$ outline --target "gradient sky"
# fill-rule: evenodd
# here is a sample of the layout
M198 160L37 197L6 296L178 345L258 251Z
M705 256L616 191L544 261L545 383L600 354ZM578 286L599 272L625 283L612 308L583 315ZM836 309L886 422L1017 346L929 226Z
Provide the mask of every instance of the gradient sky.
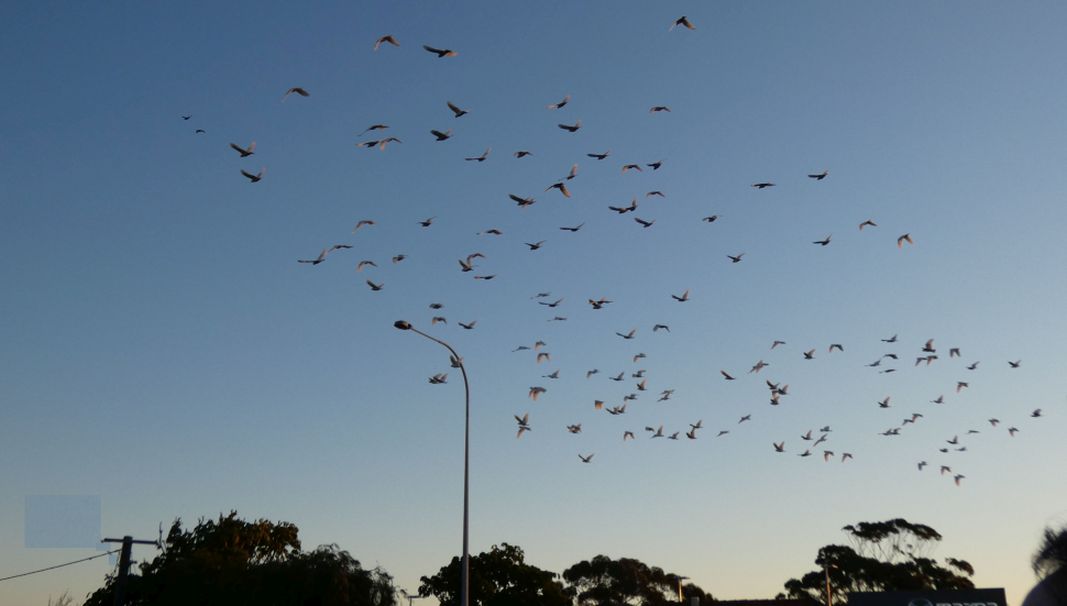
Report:
M391 324L404 318L452 343L463 355L472 380L471 547L475 554L502 540L523 546L531 563L556 572L599 553L633 557L684 575L720 598L772 597L849 523L900 517L934 526L945 538L935 555L969 559L979 586L1003 586L1016 605L1034 579L1027 562L1045 525L1067 523L1065 252L1067 131L1064 109L1067 6L1059 2L425 2L113 3L8 2L0 5L0 258L0 577L92 554L86 549L26 549L22 543L25 495L99 495L104 534L154 538L157 524L229 512L297 523L306 546L335 542L368 566L380 564L410 591L458 552L461 536L462 384L453 370L446 385L429 385L426 377L450 370L443 349ZM0 585L5 606L40 606L65 589L81 598L112 569L104 559ZM594 398L616 405L634 387L605 377L646 367L650 388L618 418L592 410ZM831 424L827 449L856 455L848 464L799 457L801 432ZM361 130L380 121L404 142L383 150L355 148ZM644 425L682 431L699 418L705 426L697 441L648 440ZM650 230L607 210L637 197ZM477 250L487 283L460 272L455 260ZM579 163L571 199L543 190ZM934 338L942 358L929 367L911 366L926 339ZM317 266L296 264L334 242L354 244ZM769 407L764 378L791 385L781 407ZM902 357L894 375L863 366L889 351ZM914 411L926 416L891 439L877 435ZM511 349L545 339L550 363ZM516 441L513 415L527 412L534 430ZM530 300L540 290L566 299L553 311ZM969 451L943 455L936 450L958 433ZM621 164L657 161L661 170L621 174ZM243 161L227 145L254 141L257 153ZM460 51L440 61L419 48L423 43ZM935 469L942 463L967 476L959 488ZM372 53L373 40L388 32L402 44ZM506 194L533 195L538 204L519 210ZM267 177L252 185L237 172L263 167ZM307 88L312 96L279 101L291 85ZM595 313L584 300L604 296L616 302ZM666 31L684 13L698 29ZM450 128L455 137L437 144L428 131ZM579 119L584 127L573 135L555 127ZM526 397L533 384L549 388L536 403ZM545 107L567 94L572 103L554 113ZM916 242L898 251L895 238L907 231ZM353 235L353 224L366 217L378 223ZM745 373L760 358L772 364L759 374ZM446 100L471 110L455 120ZM486 163L463 162L490 146ZM603 163L584 155L611 149ZM356 274L362 258L380 265ZM576 235L556 229L586 222ZM821 183L804 175L829 169ZM669 299L689 288L690 302ZM547 240L535 253L522 243Z

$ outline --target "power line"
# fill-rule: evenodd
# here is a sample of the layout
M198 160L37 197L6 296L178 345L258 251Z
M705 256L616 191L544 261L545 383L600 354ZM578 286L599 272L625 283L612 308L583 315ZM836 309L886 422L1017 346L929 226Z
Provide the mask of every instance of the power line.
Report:
M91 560L113 554L118 553L120 549L116 549L99 554L81 559L61 564L56 565L41 569L0 578L0 582L14 579L52 570Z

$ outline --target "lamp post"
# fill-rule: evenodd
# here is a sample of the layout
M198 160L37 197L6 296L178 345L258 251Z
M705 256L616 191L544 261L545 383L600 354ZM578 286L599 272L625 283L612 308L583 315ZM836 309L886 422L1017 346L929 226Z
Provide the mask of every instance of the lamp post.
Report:
M684 602L682 581L690 578L686 576L677 576L677 581L678 601L680 604Z
M833 564L823 563L825 580L826 606L832 606L832 593L831 582L829 572L829 568L839 568Z
M460 369L464 383L465 395L464 465L463 498L463 529L460 592L460 606L469 606L469 440L470 418L470 394L468 378L461 357L448 343L416 329L409 322L401 320L394 323L394 327L400 330L411 331L439 344L446 348L450 352L452 366Z

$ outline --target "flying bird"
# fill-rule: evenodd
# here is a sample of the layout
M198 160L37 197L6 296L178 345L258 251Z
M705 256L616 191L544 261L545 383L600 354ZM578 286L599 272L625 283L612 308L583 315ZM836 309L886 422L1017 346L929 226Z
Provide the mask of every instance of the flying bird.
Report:
M574 233L579 231L584 225L584 222L578 225L573 227L569 227L563 226L564 227L559 227L560 230L567 231Z
M251 183L256 183L260 181L265 173L265 168L261 168L259 172L255 174L253 174L243 169L240 170L240 173L244 176L249 179Z
M568 93L558 102L547 105L547 108L554 110L560 109L569 103L571 97Z
M368 132L390 128L387 124L377 123L379 124L374 124L368 127L356 136L362 136Z
M234 143L228 145L233 149L239 153L241 158L244 158L254 154L254 152L256 145L255 141L252 141L245 149Z
M464 157L465 161L471 161L484 162L487 158L492 148L487 148L480 156L470 157Z
M873 221L869 219L859 224L859 230L861 231L866 227L877 227L877 224Z
M672 112L668 106L652 106L649 111L651 113L668 112Z
M777 184L770 182L760 182L752 184L752 187L760 190L775 186Z
M821 173L808 174L808 177L815 180L820 181L824 179L828 176L828 171L825 170Z
M376 292L382 290L384 283L375 283L368 279L366 281L367 285L371 288L372 291Z
M644 228L648 228L652 226L655 222L655 220L644 220L638 217L634 217L634 220Z
M517 203L519 207L523 207L532 205L536 202L534 198L530 197L525 198L517 196L513 194L508 194L509 198Z
M436 130L431 130L431 134L433 134L438 142L448 140L452 135L452 130L450 129L444 132Z
M382 45L387 43L397 47L401 46L393 35L384 35L376 40L373 49L375 51L379 50Z
M454 57L458 55L458 53L450 49L441 49L429 46L424 44L423 47L426 51L437 55L437 58Z
M301 87L292 87L283 95L282 102L290 95L294 93L302 97L309 97L310 93L305 89Z
M528 422L528 413L526 413L521 417L514 415L514 417L518 424L518 431L515 438L519 438L526 431L530 431L531 429Z
M675 300L679 302L684 302L689 300L689 291L687 288L680 296L678 295L671 294L671 297Z
M449 109L454 113L454 117L458 118L469 113L467 110L462 109L450 101L447 101L446 104Z
M586 155L597 160L603 160L610 156L610 150L602 153L587 153Z
M553 184L548 187L545 191L552 189L557 189L567 198L571 197L571 194L564 183L561 181Z
M727 255L727 256L731 261L733 263L737 263L741 262L742 258L746 253L743 252L739 254L735 256L736 255Z
M690 22L686 16L681 16L673 22L668 31L672 31L677 27L681 26L686 28L690 30L695 30L695 26Z
M532 152L525 150L520 150L513 153L513 154L515 158L520 159L527 156L531 156Z
M826 246L830 243L831 239L831 235L827 235L824 239L811 242L814 244L820 245L825 247Z
M580 454L578 455L582 463L590 463L595 454L596 453L591 453L591 454L584 456Z
M362 227L376 225L375 221L371 220L364 219L357 222L355 226L352 231L353 234Z
M902 248L904 241L910 244L914 244L910 234L907 233L902 235L897 238L897 244L898 248Z
M572 125L569 125L561 123L557 125L560 129L566 130L571 133L578 131L581 127L581 121L579 120Z
M423 228L427 228L431 226L433 222L433 221L436 217L434 216L421 221L418 221L418 224L422 226Z

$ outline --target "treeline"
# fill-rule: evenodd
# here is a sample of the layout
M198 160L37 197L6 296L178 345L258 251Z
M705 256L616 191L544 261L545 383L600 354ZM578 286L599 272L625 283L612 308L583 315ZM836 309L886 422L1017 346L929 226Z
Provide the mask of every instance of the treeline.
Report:
M395 606L407 595L395 588L392 577L380 567L367 569L347 552L332 544L303 551L296 526L288 522L244 521L233 512L214 520L201 519L194 528L184 529L180 519L175 521L163 541L161 553L128 576L125 603L134 606ZM713 596L681 575L631 558L611 558L601 554L573 565L558 574L527 563L522 548L502 542L470 558L470 603L479 606L660 606L699 596L704 604L715 600ZM973 566L956 557L938 561L927 555L942 536L927 526L899 519L882 522L863 522L843 528L849 545L827 545L817 551L814 570L784 582L785 591L780 596L823 602L828 575L835 603L845 603L851 591L973 588ZM443 606L459 605L460 558L456 557L431 576L422 576L418 596L435 597ZM113 606L116 578L109 577L102 587L87 597L86 606Z

